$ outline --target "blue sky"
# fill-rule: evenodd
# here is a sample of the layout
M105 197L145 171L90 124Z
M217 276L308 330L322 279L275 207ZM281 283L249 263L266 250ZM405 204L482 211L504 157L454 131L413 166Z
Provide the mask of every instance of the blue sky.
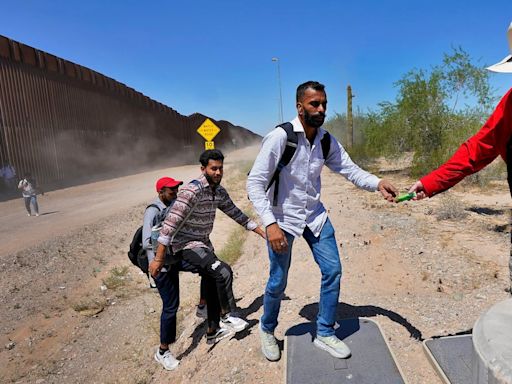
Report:
M103 0L73 1L5 1L0 2L0 34L91 68L130 86L186 115L200 112L218 119L225 119L261 134L268 132L278 121L279 92L277 77L277 66L271 57L278 57L280 62L284 117L288 121L295 116L295 90L297 85L308 80L317 80L325 84L328 94L328 115L346 110L346 86L350 84L355 95L354 108L375 110L378 102L395 99L396 90L392 85L406 72L415 68L428 68L441 62L443 53L451 53L451 47L460 46L483 65L496 63L509 53L506 31L512 19L512 0L494 2L438 0L423 1L405 0L379 1L375 0L343 1L266 0L168 1ZM490 80L500 96L512 86L512 75L494 73Z

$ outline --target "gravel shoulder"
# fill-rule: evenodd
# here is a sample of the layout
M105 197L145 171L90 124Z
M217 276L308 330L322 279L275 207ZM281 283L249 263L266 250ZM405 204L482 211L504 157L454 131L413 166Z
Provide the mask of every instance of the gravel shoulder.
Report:
M242 257L233 267L235 275L234 288L242 313L250 323L249 329L210 348L204 341L205 324L194 316L200 281L194 274L181 273L181 306L178 320L180 337L172 349L181 359L180 367L174 372L163 371L152 359L158 341L160 302L158 294L148 288L145 279L126 257L127 246L147 204L153 198L153 182L162 172L188 180L197 175L197 166L170 170L161 170L54 192L41 201L41 209L51 208L50 199L54 194L59 213L39 217L40 221L24 216L22 200L0 203L2 227L12 222L2 234L7 246L0 249L0 288L4 293L0 300L0 382L27 383L276 383L284 380L285 360L270 364L261 355L256 325L262 310L262 296L268 271L266 247L262 240L252 233L248 234ZM458 187L450 194L457 208L442 196L427 200L396 205L387 203L376 194L358 190L342 178L326 172L323 176L324 183L322 197L336 232L343 268L338 318L369 317L378 322L409 384L441 383L422 350L422 340L437 336L456 334L470 330L481 313L498 301L507 298L510 198L506 183L498 183L485 191ZM287 328L315 318L318 305L320 273L304 240L295 241L288 286L275 336L282 341ZM211 238L218 251L237 225L220 213ZM241 207L250 208L242 185L236 184L230 191L234 201ZM241 159L253 158L257 147L235 153L227 165L227 173ZM467 216L458 219L438 220L437 216L449 208ZM412 181L398 174L388 176L398 187L406 188Z

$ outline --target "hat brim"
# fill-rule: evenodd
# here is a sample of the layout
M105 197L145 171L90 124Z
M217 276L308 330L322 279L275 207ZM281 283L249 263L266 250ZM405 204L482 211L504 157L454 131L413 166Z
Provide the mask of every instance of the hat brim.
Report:
M512 55L509 55L506 57L501 61L491 66L487 67L488 70L493 72L504 73L512 73Z
M162 187L165 187L174 188L183 184L183 181L178 181L175 183L167 183L167 184Z

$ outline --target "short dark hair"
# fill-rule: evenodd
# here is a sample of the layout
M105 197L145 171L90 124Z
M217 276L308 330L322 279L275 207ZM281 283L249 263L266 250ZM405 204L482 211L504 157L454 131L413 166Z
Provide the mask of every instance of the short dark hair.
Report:
M323 91L325 94L325 86L322 84L316 81L308 81L302 84L301 84L297 87L296 98L296 102L299 102L303 97L306 90L310 88L316 91Z
M199 162L200 162L202 166L206 167L208 164L209 160L217 160L224 161L224 156L220 150L216 149L208 149L210 150L206 150L200 155Z

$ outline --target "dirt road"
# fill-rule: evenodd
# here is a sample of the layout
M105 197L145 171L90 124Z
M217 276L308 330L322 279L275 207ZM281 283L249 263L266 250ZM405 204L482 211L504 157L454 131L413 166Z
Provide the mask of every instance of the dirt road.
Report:
M0 226L2 230L0 234L0 257L40 243L53 237L95 222L140 203L154 199L154 184L159 177L167 172L172 172L173 177L177 179L188 180L200 173L197 166L193 165L149 172L57 190L38 196L38 200L40 208L40 217L27 217L21 198L0 203Z
M233 267L235 274L234 288L242 314L251 322L248 330L211 348L204 343L205 326L194 314L199 289L198 278L188 273L181 276L181 306L178 320L180 337L172 349L182 362L175 372L164 372L152 359L157 344L160 304L158 294L148 288L145 279L126 259L126 249L134 229L139 225L144 207L154 196L154 180L164 173L187 180L197 175L197 166L151 172L52 192L41 199L41 213L48 213L37 218L25 216L21 200L0 204L1 242L0 255L0 288L3 293L0 303L0 382L33 383L282 383L285 362L269 363L260 354L256 323L261 314L262 296L268 269L265 245L256 235L248 234L242 257ZM326 172L323 176L323 199L336 230L344 272L338 317L370 316L380 324L409 384L441 383L422 352L421 341L429 337L458 333L470 329L480 314L496 302L507 297L508 226L510 199L505 183L496 185L486 192L461 188L452 193L460 203L461 218L456 220L438 220L439 214L450 208L441 196L426 201L397 205L385 203L377 194L358 190L341 178ZM317 309L320 275L305 243L301 238L295 244L286 299L283 303L276 336L282 341L288 327L314 319ZM220 213L211 239L218 250L237 225ZM235 202L242 207L248 207L242 175L226 182ZM228 156L225 175L236 174L239 160L253 158L256 148ZM404 189L413 182L398 174L389 178Z

